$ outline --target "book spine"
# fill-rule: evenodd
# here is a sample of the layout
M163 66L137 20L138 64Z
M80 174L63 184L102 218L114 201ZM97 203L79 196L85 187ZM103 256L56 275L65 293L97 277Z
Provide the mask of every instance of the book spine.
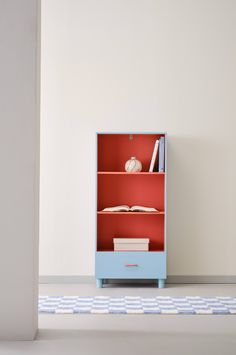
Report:
M165 163L164 165L165 161L165 138L163 137L161 137L160 140L159 152L158 163L158 171L160 172L164 172L165 170Z
M156 159L158 150L159 140L156 140L154 147L153 153L150 165L149 172L153 172L154 166Z

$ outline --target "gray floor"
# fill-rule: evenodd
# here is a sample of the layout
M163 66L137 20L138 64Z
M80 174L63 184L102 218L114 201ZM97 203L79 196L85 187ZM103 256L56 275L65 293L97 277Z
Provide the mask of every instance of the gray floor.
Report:
M211 354L218 355L236 355L236 315L224 316L190 315L61 315L39 315L39 332L36 342L6 342L0 344L0 355L7 355L57 355L66 354L71 355L75 354L84 355L104 355L108 354L117 355L170 354L179 355ZM194 295L207 296L236 295L236 285L170 285L166 288L161 290L148 285L127 287L119 285L118 287L108 286L102 289L96 289L93 284L82 284L78 285L40 285L40 295L107 295L114 296L137 295L145 296L160 295Z

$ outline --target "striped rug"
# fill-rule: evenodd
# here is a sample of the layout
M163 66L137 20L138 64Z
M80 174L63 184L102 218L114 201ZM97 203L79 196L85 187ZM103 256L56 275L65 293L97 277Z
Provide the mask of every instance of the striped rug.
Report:
M223 315L236 314L236 297L203 297L197 296L175 297L164 296L150 297L129 296L121 297L97 296L93 297L71 296L39 296L39 313L50 314L175 314L198 315Z

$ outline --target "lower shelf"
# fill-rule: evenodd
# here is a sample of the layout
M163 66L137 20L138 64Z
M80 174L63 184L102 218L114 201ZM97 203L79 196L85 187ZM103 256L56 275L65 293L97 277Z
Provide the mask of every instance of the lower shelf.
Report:
M165 229L165 216L161 214L152 213L147 215L138 213L131 216L132 215L126 212L122 214L117 214L115 213L106 215L102 214L98 214L97 223L97 246L98 250L113 250L114 247L113 242L113 238L150 238L150 243L149 245L150 251L164 251L164 243L165 237L164 233Z
M100 252L96 252L96 270L95 274L97 279L164 279L166 278L166 252Z

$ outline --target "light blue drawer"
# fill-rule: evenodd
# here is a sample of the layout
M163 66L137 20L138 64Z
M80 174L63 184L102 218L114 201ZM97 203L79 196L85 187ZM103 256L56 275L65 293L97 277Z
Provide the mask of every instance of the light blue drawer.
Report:
M96 252L96 278L101 279L108 278L131 279L166 279L166 252Z

